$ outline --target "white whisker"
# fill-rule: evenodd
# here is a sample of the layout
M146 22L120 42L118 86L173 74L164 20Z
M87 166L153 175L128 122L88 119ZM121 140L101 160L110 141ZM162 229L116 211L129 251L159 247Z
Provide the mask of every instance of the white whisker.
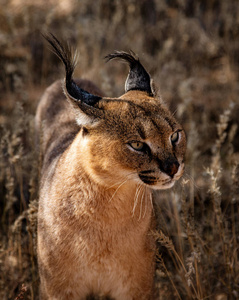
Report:
M127 179L123 181L118 187L113 194L109 201L110 203L111 201L121 186L127 182L129 180Z
M145 218L147 210L148 210L148 201L147 197L148 199L147 194L147 188L145 185L145 198L144 196L145 204L145 208L143 218Z
M145 188L144 190L143 188L143 192L141 197L140 206L140 212L138 220L142 219L141 218L142 212L142 206L145 193ZM143 187L144 188L144 185Z
M152 208L153 214L155 215L153 203L152 195L152 191L151 190L149 195Z
M108 190L117 185L122 182L120 181L119 181L114 184L108 187L106 190ZM128 179L126 180L130 179L126 177L128 177L134 174L137 174L137 172L133 171L135 172L132 172L128 174L125 176L123 177L126 178Z
M138 198L140 193L140 190L143 185L141 184L140 183L137 187L134 200L134 206L132 212L132 216L134 216L135 210L138 202Z

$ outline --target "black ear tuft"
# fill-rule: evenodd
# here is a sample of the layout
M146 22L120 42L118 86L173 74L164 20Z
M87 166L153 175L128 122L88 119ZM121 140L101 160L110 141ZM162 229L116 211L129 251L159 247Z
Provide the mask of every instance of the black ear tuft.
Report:
M150 76L144 68L140 62L138 58L134 52L132 51L129 53L122 51L117 51L113 53L106 56L107 61L114 59L119 59L128 63L130 68L130 70L127 78L125 84L125 91L127 92L131 90L139 90L147 92L151 97L153 94L151 87L151 81Z
M65 79L65 84L66 90L70 97L71 97L76 101L81 101L85 103L86 104L91 106L97 103L101 98L101 97L93 95L82 89L77 86L77 85L72 78L73 73L77 63L77 58L76 51L74 55L73 56L73 52L69 44L63 44L51 33L47 34L42 34L43 36L48 42L51 45L53 53L55 53L60 59L63 63L65 67L66 74Z

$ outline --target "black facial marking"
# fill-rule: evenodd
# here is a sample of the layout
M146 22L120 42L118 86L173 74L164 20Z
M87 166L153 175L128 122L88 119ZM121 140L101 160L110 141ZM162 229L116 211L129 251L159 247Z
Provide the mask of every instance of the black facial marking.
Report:
M89 130L85 127L83 126L81 130L82 130L82 135L83 137L89 134Z
M141 171L140 174L149 174L155 172L152 170L144 170L146 171Z
M157 178L153 176L143 175L141 171L139 174L140 179L145 183L150 185L154 185L157 181Z
M146 135L143 127L139 125L138 124L137 129L139 134L142 139L145 140L146 139Z
M165 120L172 129L173 130L176 124L177 123L168 117L163 118L165 119Z

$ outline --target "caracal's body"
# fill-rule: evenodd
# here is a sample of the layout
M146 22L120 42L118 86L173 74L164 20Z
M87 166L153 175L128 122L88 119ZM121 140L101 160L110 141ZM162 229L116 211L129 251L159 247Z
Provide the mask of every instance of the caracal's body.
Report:
M183 162L186 146L184 133L182 129L162 103L153 94L144 69L138 60L130 54L118 52L110 56L109 59L119 57L130 62L131 72L126 82L126 93L119 98L104 98L99 89L90 82L82 80L77 81L78 87L72 79L73 65L70 59L69 49L63 47L53 36L49 41L66 66L65 96L62 91L62 82L58 81L47 89L38 107L36 119L36 123L41 146L42 162L38 226L38 259L41 283L40 294L41 299L86 299L90 297L104 297L108 299L129 300L152 299L153 295L152 291L154 275L155 244L150 232L153 225L151 188L158 189L170 188L183 172Z

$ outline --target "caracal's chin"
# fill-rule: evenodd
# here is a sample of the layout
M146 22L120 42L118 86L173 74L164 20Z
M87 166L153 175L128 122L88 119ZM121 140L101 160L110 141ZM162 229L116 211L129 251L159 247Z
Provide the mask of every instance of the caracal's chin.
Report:
M161 190L168 189L174 186L174 185L176 181L172 179L172 180L169 181L165 183L156 183L155 185L151 185L150 188L154 190Z

